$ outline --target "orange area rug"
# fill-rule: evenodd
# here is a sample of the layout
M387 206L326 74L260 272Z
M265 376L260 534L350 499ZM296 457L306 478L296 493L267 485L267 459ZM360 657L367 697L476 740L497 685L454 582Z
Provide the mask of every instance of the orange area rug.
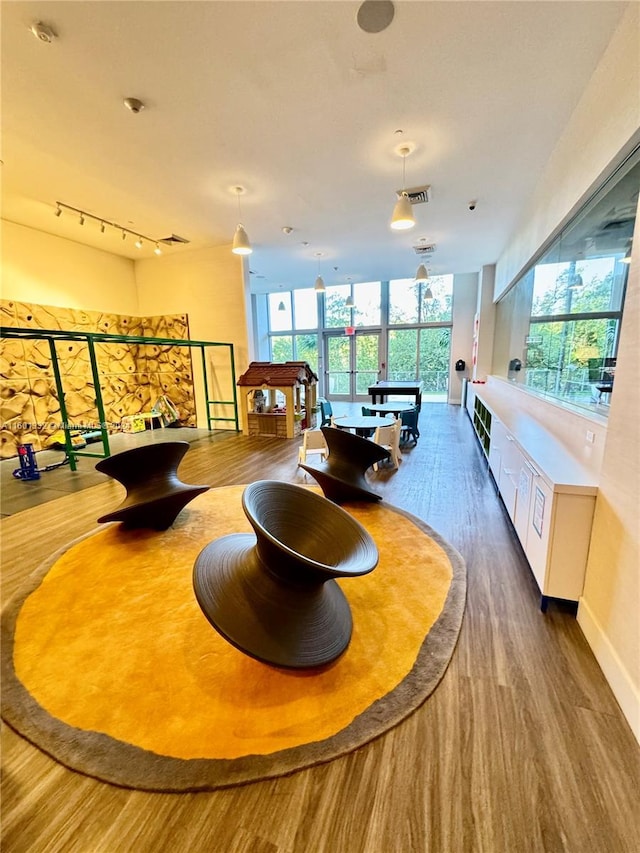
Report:
M3 717L15 729L65 765L108 782L148 790L203 790L280 775L345 754L396 724L424 701L443 675L457 640L464 604L466 578L462 557L421 521L387 504L360 503L344 506L371 534L381 554L378 566L370 575L339 581L352 609L354 628L350 646L336 662L320 670L294 671L273 668L246 656L224 640L208 623L194 598L192 567L202 547L228 533L253 532L241 507L242 485L208 491L192 501L167 531L124 530L117 524L102 528L53 557L8 611L3 623Z

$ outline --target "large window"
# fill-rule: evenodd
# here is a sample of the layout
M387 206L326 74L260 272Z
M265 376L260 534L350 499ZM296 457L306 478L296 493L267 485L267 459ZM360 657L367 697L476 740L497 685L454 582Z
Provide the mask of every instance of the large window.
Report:
M281 362L292 360L306 361L316 374L319 366L318 349L318 325L317 296L314 290L306 290L272 293L268 295L270 342L270 361Z
M378 377L406 381L423 380L425 395L441 400L446 399L450 366L450 344L452 319L453 275L432 277L425 283L411 279L382 282L353 283L328 286L323 296L310 289L268 294L270 360L276 361L306 360L322 380L322 393L334 398L359 399L368 396L368 388ZM318 305L322 306L323 325L318 314Z
M431 277L427 282L417 282L412 279L390 281L389 287L388 379L402 381L422 380L425 394L440 399L446 399L449 373L453 291L453 275Z
M559 235L498 304L497 309L493 371L538 392L606 414L614 387L616 358L640 183L640 162L637 154L619 169Z

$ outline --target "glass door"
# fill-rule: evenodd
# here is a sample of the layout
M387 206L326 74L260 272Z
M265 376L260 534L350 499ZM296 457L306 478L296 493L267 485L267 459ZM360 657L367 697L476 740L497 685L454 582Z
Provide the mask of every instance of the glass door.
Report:
M368 387L379 378L379 332L357 332L352 335L325 333L325 395L332 400L348 402L368 399Z

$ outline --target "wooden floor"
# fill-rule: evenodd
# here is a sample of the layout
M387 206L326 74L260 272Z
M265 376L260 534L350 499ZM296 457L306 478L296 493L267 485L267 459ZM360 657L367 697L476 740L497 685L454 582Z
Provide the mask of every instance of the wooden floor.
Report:
M537 590L495 490L464 410L436 403L422 408L420 444L406 452L398 473L382 472L371 481L386 499L420 516L458 548L466 560L469 580L467 608L457 649L443 681L421 709L386 735L342 759L280 779L211 793L171 795L148 794L112 787L67 770L4 727L3 740L2 853L161 853L285 853L470 853L475 850L490 853L637 853L640 835L638 796L640 790L639 749L573 617L553 606L542 616ZM30 571L53 550L91 528L100 513L119 502L121 487L110 481L3 519L3 601L7 601ZM298 441L246 437L219 433L193 444L179 472L185 481L216 486L267 478L306 482L296 466Z

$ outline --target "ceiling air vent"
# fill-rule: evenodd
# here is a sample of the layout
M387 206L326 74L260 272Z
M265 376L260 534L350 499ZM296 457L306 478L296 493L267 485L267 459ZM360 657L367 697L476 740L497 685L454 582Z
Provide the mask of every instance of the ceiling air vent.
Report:
M177 235L171 234L172 235L166 238L162 238L159 242L167 244L188 244L190 241L187 239Z
M402 189L396 191L397 197L400 198L405 191L412 205L422 204L430 201L430 185L425 185L420 187L410 188L403 191Z
M419 256L426 256L430 255L434 253L436 249L436 244L425 244L421 243L413 246L414 252Z

